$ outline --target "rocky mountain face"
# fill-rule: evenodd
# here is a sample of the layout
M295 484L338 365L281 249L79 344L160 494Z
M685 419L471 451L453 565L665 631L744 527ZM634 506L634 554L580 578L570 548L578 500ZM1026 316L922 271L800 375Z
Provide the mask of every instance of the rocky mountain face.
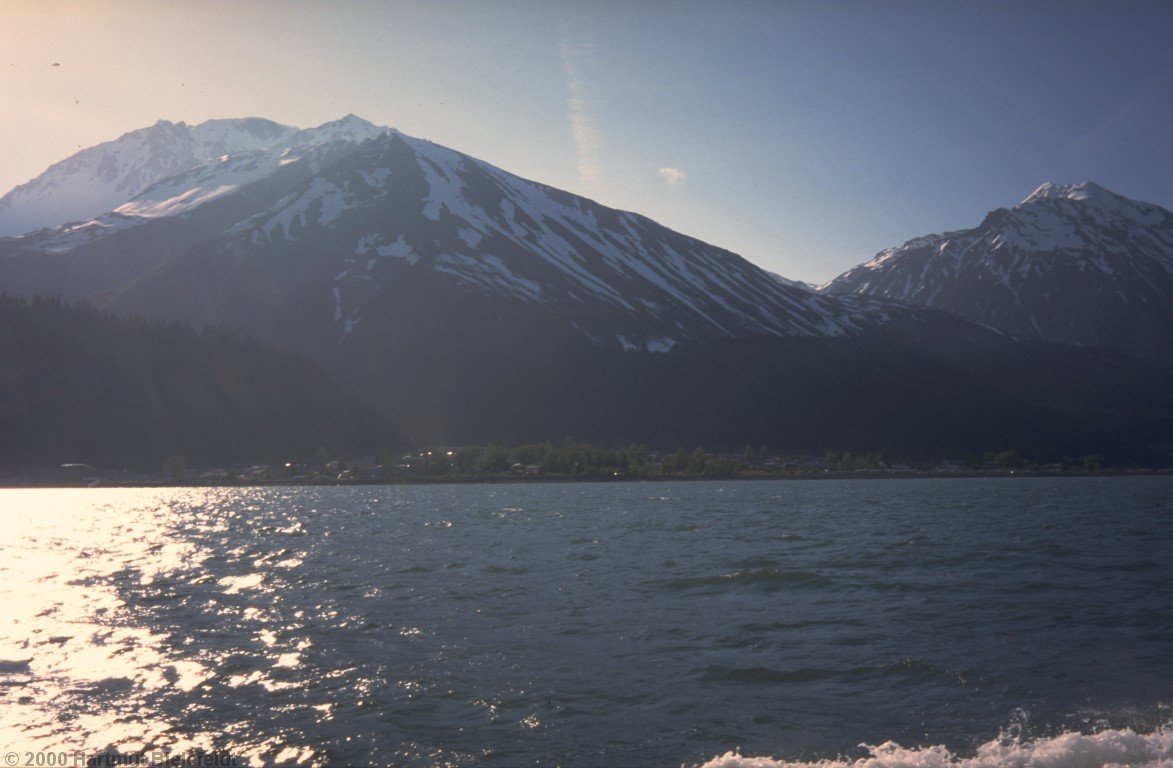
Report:
M286 149L339 139L358 141L387 131L351 114L345 118L310 129L299 129L259 118L210 120L195 126L161 120L154 125L128 133L117 139L87 148L54 165L34 179L0 197L0 236L25 234L41 228L94 218L117 207L158 181L220 156L265 149Z
M826 296L860 295L893 299L913 306L939 309L1003 330L1056 342L1114 349L1168 359L1173 358L1173 213L1158 206L1128 199L1089 182L1075 185L1044 184L1014 208L993 210L976 228L927 236L878 253L872 260L845 273L820 289Z

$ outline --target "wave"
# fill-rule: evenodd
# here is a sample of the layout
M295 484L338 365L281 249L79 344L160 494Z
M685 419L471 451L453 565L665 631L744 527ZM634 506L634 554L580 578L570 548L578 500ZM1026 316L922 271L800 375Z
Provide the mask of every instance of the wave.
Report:
M1107 730L1094 733L1068 732L1053 737L1024 740L995 739L978 747L975 754L969 757L956 755L943 745L907 748L890 741L877 746L860 745L870 754L864 758L794 762L772 757L748 757L732 751L710 760L698 768L1071 768L1104 768L1119 766L1138 768L1173 768L1173 726L1163 726L1150 733L1139 733L1131 729Z
M770 589L792 586L799 587L818 587L831 584L832 580L818 573L799 571L787 571L776 568L754 568L715 575L671 579L660 582L662 587L673 590L689 590L713 587L718 588L734 588L742 586L758 586Z

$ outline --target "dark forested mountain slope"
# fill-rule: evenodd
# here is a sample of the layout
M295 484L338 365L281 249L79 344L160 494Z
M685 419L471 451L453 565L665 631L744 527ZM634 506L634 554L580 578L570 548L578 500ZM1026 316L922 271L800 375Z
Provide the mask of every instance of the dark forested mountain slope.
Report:
M21 301L0 297L0 465L12 467L84 462L97 466L158 469L164 459L175 453L201 465L294 459L312 456L320 446L341 454L355 455L390 447L397 441L387 425L370 410L345 397L318 366L271 347L221 331L195 331L180 324L117 319L83 306L66 306L55 300Z

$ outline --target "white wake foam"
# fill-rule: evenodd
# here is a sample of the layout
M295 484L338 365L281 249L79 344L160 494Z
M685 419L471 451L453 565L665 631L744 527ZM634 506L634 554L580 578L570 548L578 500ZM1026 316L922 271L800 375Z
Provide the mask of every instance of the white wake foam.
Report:
M870 753L868 757L854 760L826 760L804 763L769 757L750 757L730 752L706 762L699 768L798 768L807 766L822 768L1106 768L1118 766L1145 768L1173 768L1173 726L1167 726L1150 733L1138 733L1130 729L1107 730L1091 734L1068 732L1054 737L1020 741L995 740L980 746L973 757L960 757L941 745L906 749L893 742L872 746L863 745Z

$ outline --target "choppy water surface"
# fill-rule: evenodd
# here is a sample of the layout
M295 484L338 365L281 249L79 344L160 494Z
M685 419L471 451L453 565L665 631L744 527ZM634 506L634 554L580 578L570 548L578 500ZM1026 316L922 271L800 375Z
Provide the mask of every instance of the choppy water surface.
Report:
M1173 478L1055 479L584 484L316 488L0 491L0 746L12 750L225 749L258 764L281 762L369 765L776 765L776 761L857 760L871 755L876 764L1173 764L1173 644Z

